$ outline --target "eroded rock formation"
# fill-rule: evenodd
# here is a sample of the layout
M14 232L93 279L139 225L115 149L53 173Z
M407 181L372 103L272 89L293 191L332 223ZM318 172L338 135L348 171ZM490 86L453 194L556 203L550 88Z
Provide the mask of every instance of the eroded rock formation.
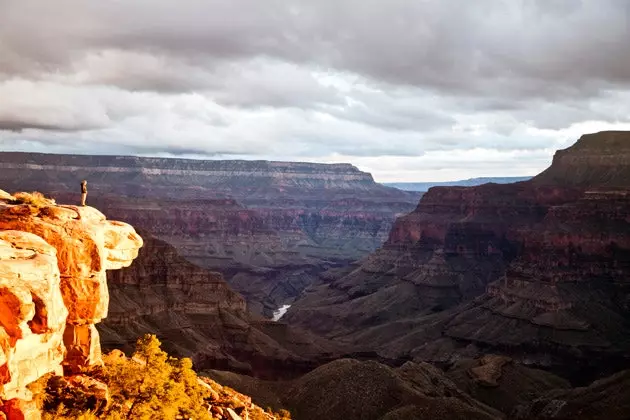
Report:
M16 198L0 190L0 399L4 401L2 410L14 413L21 410L25 416L28 408L20 409L31 397L26 386L47 373L72 374L82 372L102 363L98 332L94 326L107 315L109 296L106 281L106 270L117 269L130 265L143 242L131 226L121 222L109 221L98 211L90 207L60 206L39 196L22 195ZM26 416L31 418L37 414L32 412Z
M309 370L339 354L337 347L328 341L282 323L272 322L247 312L245 300L228 286L220 273L209 271L193 264L178 254L175 248L163 241L152 237L141 230L145 243L133 265L125 269L107 272L110 297L109 316L98 326L105 349L117 348L130 350L138 337L148 333L156 334L169 354L191 357L197 369L227 369L266 378L293 377Z
M550 168L530 181L506 185L490 184L474 187L435 187L426 193L415 211L397 221L385 245L352 270L327 276L290 308L284 320L394 359L449 363L462 357L477 357L491 351L534 365L549 367L575 380L587 380L628 365L630 350L630 212L630 132L604 132L582 137L574 146L557 153Z
M375 183L371 175L348 164L325 164L255 161L212 161L105 156L81 156L16 153L0 153L0 184L8 188L31 189L47 193L64 202L77 202L77 179L88 179L90 187L89 201L110 218L124 221L145 230L175 246L180 254L201 267L222 272L234 289L245 297L250 310L270 316L277 307L288 304L323 271L367 255L384 243L396 217L414 209L419 194L404 192Z
M30 396L26 386L48 372L62 374L61 366L65 355L63 337L68 311L64 304L60 286L60 278L55 249L38 236L21 231L8 230L0 232L0 333L1 337L0 364L0 396L1 400L22 399L29 399Z
M587 386L570 389L559 388L546 392L541 396L528 403L522 404L516 407L511 414L511 418L526 420L549 420L553 419L562 420L582 419L587 420L626 420L630 411L630 371L626 370L596 381Z

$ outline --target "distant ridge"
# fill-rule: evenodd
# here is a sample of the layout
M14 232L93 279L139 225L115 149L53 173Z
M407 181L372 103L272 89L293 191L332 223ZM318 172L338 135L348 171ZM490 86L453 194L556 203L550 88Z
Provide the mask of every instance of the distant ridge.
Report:
M552 165L533 179L534 183L540 185L570 185L576 187L622 188L627 189L630 185L630 131L605 131L583 135L575 144L563 150L558 150L554 156Z
M532 178L531 176L522 176L520 177L484 177L472 178L464 180L437 182L410 182L388 183L383 183L383 185L406 191L411 191L426 192L430 188L436 186L475 186L489 183L506 184L524 181L526 181Z

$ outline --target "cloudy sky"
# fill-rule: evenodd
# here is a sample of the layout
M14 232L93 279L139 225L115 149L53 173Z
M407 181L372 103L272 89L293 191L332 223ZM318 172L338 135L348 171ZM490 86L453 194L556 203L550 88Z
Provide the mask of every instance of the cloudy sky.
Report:
M0 149L68 153L129 154L220 159L229 158L348 162L373 173L378 181L422 181L459 179L477 176L533 175L549 165L554 149L570 146L582 133L610 129L630 129L630 2L626 0L54 0L0 0Z

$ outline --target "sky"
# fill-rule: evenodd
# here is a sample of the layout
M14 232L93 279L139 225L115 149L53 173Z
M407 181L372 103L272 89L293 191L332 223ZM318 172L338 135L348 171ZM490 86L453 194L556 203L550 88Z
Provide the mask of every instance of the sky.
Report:
M610 129L630 129L630 2L626 0L54 0L0 0L0 150L93 154L122 154L219 159L257 159L324 162L348 162L372 173L377 181L442 181L474 177L535 175L550 164L554 151L572 145L581 134Z

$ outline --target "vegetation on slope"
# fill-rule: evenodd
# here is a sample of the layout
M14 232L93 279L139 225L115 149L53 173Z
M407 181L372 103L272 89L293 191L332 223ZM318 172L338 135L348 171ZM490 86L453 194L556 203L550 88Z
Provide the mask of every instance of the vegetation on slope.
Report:
M226 387L201 380L193 370L191 360L187 358L180 359L168 356L160 347L161 343L154 335L146 335L137 341L135 353L128 359L122 352L115 350L104 357L104 367L91 374L92 378L84 377L83 383L91 381L98 384L95 378L107 385L108 391L103 387L100 391L97 385L91 384L83 387L71 386L74 378L52 377L46 378L45 393L40 397L45 419L109 419L113 420L124 419L185 419L206 420L227 418L229 409L237 412L247 410L248 416L251 420L266 420L290 418L288 412L284 412L280 415L265 412L250 401L241 401L247 398Z
M45 197L41 192L34 192L30 193L26 192L18 192L13 194L14 199L9 203L14 204L27 204L37 208L47 207L55 204L55 200Z

